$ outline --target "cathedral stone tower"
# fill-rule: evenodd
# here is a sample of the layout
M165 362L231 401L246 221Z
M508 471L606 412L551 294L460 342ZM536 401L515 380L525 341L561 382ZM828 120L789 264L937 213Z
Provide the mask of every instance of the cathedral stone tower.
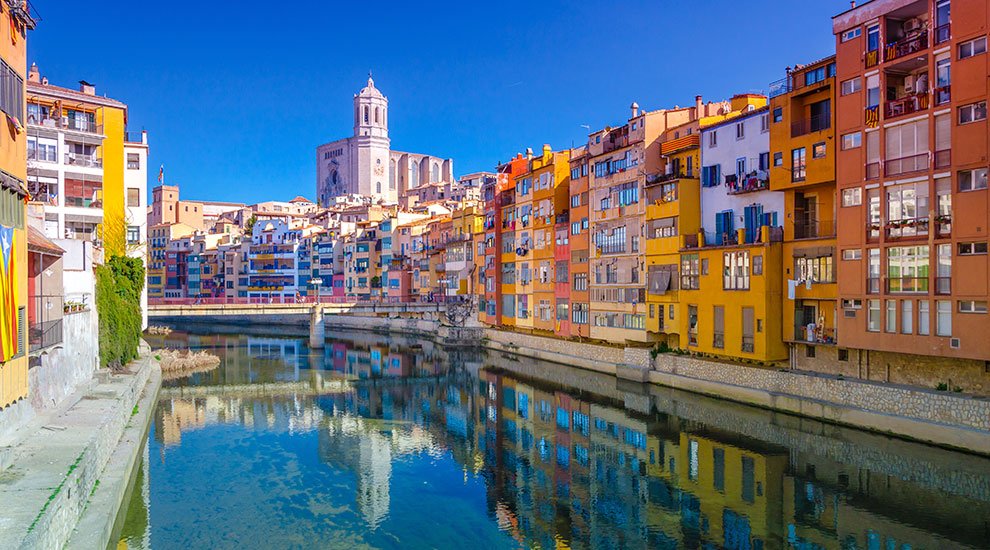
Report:
M389 202L396 202L398 198L397 190L389 185L390 143L387 124L388 110L388 100L375 86L370 74L366 85L354 98L354 135L357 157L356 161L358 186L360 194L383 199Z

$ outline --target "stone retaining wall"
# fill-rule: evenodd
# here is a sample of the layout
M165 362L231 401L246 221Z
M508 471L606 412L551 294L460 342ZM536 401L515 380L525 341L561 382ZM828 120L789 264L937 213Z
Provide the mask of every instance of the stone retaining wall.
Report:
M963 426L990 433L990 401L922 389L857 380L847 380L731 364L685 356L662 354L653 362L654 370L675 375L792 396L885 414L957 426Z

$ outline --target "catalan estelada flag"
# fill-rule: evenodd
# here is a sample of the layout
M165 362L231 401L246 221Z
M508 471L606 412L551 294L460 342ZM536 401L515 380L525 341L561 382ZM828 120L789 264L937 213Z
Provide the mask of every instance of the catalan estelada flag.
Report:
M0 362L6 362L18 353L18 337L19 331L17 313L15 233L13 229L0 225Z
M158 182L159 184L163 183L164 173L164 164L160 165L160 170L158 176Z

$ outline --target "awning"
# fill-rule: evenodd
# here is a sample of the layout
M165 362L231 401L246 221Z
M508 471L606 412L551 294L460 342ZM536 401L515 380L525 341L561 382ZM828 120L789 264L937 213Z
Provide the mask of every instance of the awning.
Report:
M43 254L61 257L65 251L34 227L28 225L27 229L28 235L28 251Z

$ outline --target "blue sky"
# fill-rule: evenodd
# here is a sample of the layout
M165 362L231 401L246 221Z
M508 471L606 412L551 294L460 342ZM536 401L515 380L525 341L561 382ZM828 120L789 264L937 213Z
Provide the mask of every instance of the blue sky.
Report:
M84 9L65 9L65 0L31 0L43 19L29 38L29 57L54 84L75 87L81 78L97 84L97 91L128 103L131 130L148 129L151 148L149 184L154 186L159 164L165 165L167 183L181 185L183 198L252 202L303 195L315 199L315 146L351 134L351 99L373 69L376 84L390 99L390 133L394 149L453 157L456 175L490 168L518 151L548 143L558 149L581 143L588 132L581 125L596 128L623 123L633 100L646 110L692 103L696 93L714 101L740 92L765 91L768 83L783 76L785 66L821 58L834 50L830 17L848 8L847 0L724 0L605 2L406 3L305 0L182 3L160 1L97 0Z

